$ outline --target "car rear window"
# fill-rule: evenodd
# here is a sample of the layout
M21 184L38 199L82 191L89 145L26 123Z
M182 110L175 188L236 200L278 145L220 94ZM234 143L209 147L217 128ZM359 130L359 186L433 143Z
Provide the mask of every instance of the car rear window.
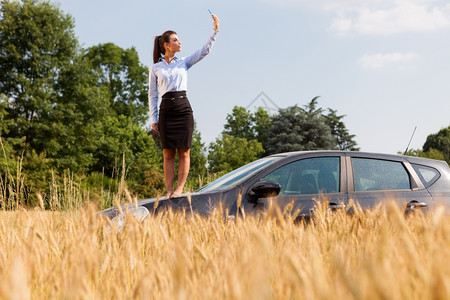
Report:
M440 177L440 173L434 168L427 166L416 164L412 164L413 168L414 168L425 187L429 187L430 186Z
M409 175L401 162L376 159L360 158L352 158L353 172L354 177L355 191L366 191L389 190L407 190L411 189L410 184Z

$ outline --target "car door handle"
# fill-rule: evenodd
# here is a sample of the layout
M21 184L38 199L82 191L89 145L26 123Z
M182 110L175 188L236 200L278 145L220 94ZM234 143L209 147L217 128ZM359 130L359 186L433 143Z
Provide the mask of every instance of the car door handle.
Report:
M427 203L423 202L412 201L406 204L405 213L407 215L412 212L416 211L416 208L425 208L427 207Z
M407 208L411 209L412 211L415 208L422 208L427 207L427 203L423 202L418 202L412 201L408 203L407 204Z
M329 203L329 207L331 210L344 209L345 209L345 205L343 204Z

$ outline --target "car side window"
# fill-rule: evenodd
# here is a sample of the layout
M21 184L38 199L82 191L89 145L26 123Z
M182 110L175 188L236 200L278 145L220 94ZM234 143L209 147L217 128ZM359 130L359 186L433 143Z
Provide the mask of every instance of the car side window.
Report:
M430 186L440 177L440 173L435 169L431 167L425 166L424 165L412 164L413 168L414 168L425 187L429 187Z
M321 157L319 158L309 158L296 161L283 166L279 168L262 178L262 180L269 180L274 181L280 184L281 188L279 195L299 195L308 194L331 193L339 193L340 171L340 157Z
M366 191L389 190L407 190L411 189L409 175L401 162L374 159L358 158L352 158L355 191Z

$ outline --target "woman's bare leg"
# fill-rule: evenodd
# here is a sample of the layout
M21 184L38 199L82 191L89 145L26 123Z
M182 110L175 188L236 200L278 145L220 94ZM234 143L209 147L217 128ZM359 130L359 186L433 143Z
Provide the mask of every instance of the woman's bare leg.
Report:
M183 193L183 189L187 179L189 173L190 165L190 149L188 148L179 148L178 151L179 162L178 169L178 178L177 187L174 192L173 191L172 197L179 197Z
M163 149L164 165L163 163L164 169L164 176L167 193L166 198L170 198L171 196L174 192L174 188L175 166L175 159L176 149Z

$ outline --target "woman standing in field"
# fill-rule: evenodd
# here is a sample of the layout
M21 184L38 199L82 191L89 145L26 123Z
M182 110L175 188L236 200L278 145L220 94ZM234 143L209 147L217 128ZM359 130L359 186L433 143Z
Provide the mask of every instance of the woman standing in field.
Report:
M194 125L192 108L186 95L187 85L187 70L206 56L210 51L217 37L219 25L219 19L213 13L214 30L203 47L187 57L181 58L175 57L176 53L181 51L181 43L175 31L166 31L160 36L155 36L153 56L154 65L149 68L149 104L152 129L160 132L163 150L164 162L164 175L167 192L166 198L175 198L181 196L190 168L190 150ZM177 187L174 191L175 159L177 149L179 159ZM158 92L163 96L158 113Z

